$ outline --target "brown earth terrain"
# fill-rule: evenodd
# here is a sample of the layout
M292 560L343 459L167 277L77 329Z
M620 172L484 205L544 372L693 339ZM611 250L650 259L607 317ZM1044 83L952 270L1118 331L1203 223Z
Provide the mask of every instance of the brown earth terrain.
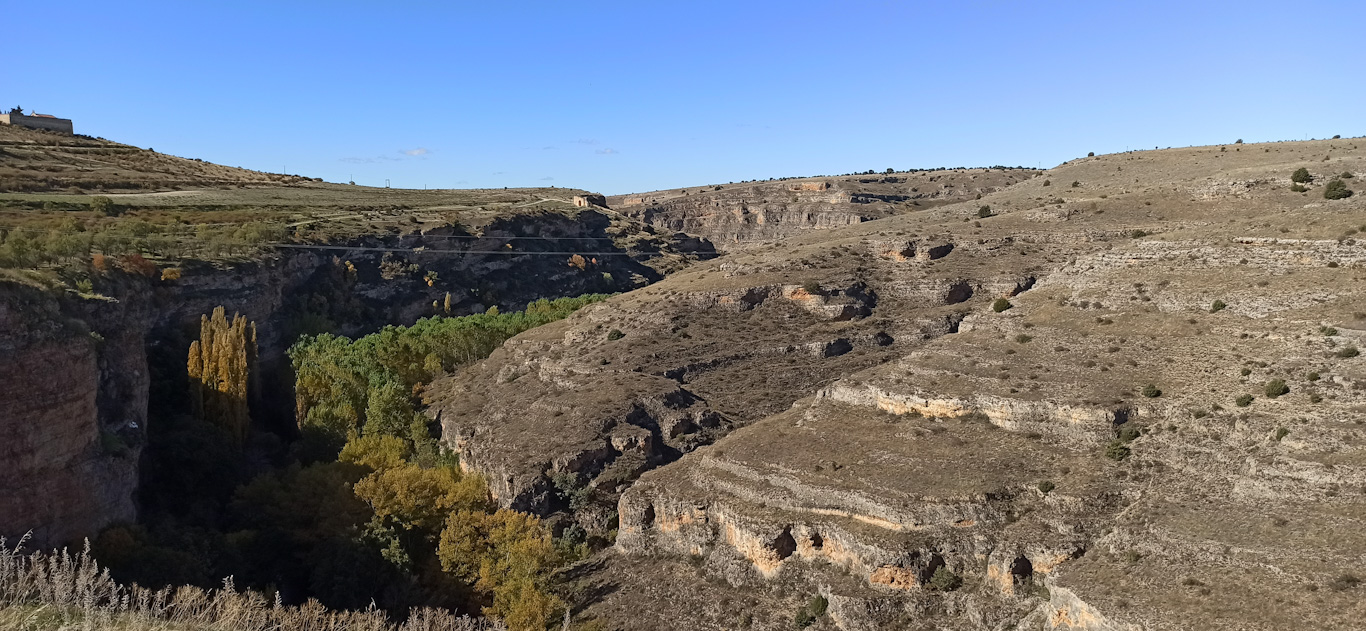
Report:
M570 572L582 619L615 629L787 629L811 597L829 602L812 629L1082 629L1103 630L1360 628L1366 487L1366 284L1366 198L1324 199L1325 184L1345 173L1352 189L1366 172L1361 138L1146 151L1081 158L974 198L827 230L798 229L792 237L703 263L510 340L490 358L429 387L430 410L465 467L485 473L499 502L617 538L615 546ZM729 244L778 236L738 230L728 221L691 223L694 232ZM1314 176L1303 193L1290 190L1292 172L1303 166ZM694 221L683 206L644 201L682 214L661 221Z

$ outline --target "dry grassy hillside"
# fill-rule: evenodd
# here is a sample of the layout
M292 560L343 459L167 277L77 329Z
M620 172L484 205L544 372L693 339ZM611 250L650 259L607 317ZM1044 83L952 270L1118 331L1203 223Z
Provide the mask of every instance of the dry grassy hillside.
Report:
M619 529L616 548L576 575L586 610L608 628L784 629L799 620L816 629L1217 629L1356 628L1362 616L1359 528L1366 506L1366 228L1366 195L1325 199L1330 182L1365 190L1366 148L1360 138L1135 152L1078 159L981 198L833 230L807 231L789 240L698 266L513 339L489 359L430 388L431 408L466 465L486 473L500 501L602 530ZM1301 167L1313 178L1298 193L1290 177Z
M25 192L58 191L77 193L96 191L160 191L193 188L224 188L251 185L292 186L313 182L311 178L254 171L177 157L101 139L30 129L0 124L0 192Z

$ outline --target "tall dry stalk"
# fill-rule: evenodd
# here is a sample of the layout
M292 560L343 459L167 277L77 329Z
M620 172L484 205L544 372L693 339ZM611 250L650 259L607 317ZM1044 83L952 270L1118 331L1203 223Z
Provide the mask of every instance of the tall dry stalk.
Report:
M363 611L333 611L312 599L299 606L284 605L277 599L272 602L258 592L238 591L229 577L220 589L208 590L190 586L157 590L117 584L89 553L89 543L76 555L65 549L30 553L22 551L27 535L11 548L5 538L0 537L0 629L7 631L100 631L110 629L125 631L507 631L502 624L430 608L414 608L405 623L391 623L383 612L373 607Z

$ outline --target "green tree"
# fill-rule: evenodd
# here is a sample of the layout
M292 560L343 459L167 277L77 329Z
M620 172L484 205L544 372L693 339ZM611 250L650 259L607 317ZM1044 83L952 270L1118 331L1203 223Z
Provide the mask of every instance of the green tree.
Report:
M1301 167L1292 173L1291 180L1293 183L1302 184L1312 182L1313 176L1308 172L1307 168Z

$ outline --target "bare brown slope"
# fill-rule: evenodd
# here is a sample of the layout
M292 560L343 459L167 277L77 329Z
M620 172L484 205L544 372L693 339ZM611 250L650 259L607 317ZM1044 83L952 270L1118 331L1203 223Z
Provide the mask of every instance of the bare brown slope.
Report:
M1350 576L1363 550L1354 538L1336 535L1361 519L1366 477L1366 359L1345 350L1366 345L1365 249L1356 239L1366 228L1366 200L1323 200L1323 186L1333 175L1366 171L1359 139L1140 152L1080 159L983 199L817 233L702 265L514 340L487 361L432 388L433 408L469 466L488 472L503 502L549 512L567 506L552 474L593 487L603 505L579 507L574 517L592 529L620 510L617 560L609 553L586 614L629 629L641 610L670 610L647 581L606 578L651 559L695 558L706 576L767 599L821 593L830 600L829 628L1279 629L1310 619L1320 628L1345 628L1364 613ZM727 628L746 611L772 615L739 599L687 619L688 628ZM964 580L954 592L935 591L926 585L941 566ZM1289 175L1303 165L1316 176L1308 193L1290 192ZM754 628L788 628L791 616L753 619ZM1290 393L1270 399L1265 386L1285 379ZM990 304L1003 296L1014 306L997 314ZM981 204L997 215L978 219Z

